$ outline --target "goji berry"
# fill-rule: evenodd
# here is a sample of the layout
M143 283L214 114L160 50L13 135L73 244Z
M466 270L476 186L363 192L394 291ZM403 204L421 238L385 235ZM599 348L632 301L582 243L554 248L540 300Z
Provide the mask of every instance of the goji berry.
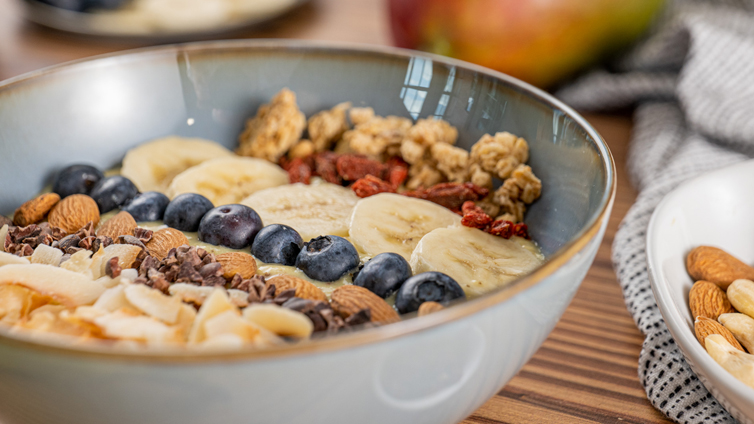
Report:
M283 169L286 169L289 175L290 183L299 183L309 184L312 173L312 169L300 158L296 158L286 163L286 167Z
M408 196L425 199L444 206L449 209L454 210L460 208L463 203L467 201L474 201L479 200L485 197L489 194L489 190L485 188L477 186L472 183L441 183L426 189L420 189L403 193Z
M528 231L528 227L526 224L522 223L518 223L513 225L513 235L521 237L526 239L530 239L530 237Z
M318 153L312 156L314 166L313 167L314 174L319 176L326 181L331 183L340 185L343 182L337 172L336 163L339 155L333 152L324 152Z
M391 193L395 193L395 188L389 183L370 174L356 181L351 187L351 188L358 197L363 198L371 196L380 193L388 192Z
M387 167L378 161L362 155L350 154L345 154L339 156L336 160L336 168L339 176L346 181L355 181L370 175L380 177L386 171Z
M510 221L504 220L496 220L485 230L490 234L508 239L513 235L514 224Z
M389 159L386 163L387 169L385 173L384 179L391 183L394 187L398 187L405 182L408 176L409 165L400 157L394 156Z

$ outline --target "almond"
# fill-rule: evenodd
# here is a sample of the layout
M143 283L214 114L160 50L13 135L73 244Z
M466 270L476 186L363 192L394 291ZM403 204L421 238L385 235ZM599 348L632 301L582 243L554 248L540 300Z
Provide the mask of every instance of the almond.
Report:
M723 314L717 319L721 324L732 333L737 340L750 352L754 352L754 319L744 314L738 313L726 313L728 314Z
M700 343L704 346L706 337L712 334L717 334L722 336L734 347L744 352L744 349L729 330L715 320L702 316L696 318L694 329L696 336Z
M137 224L131 214L125 211L122 211L117 214L103 223L97 230L97 236L107 236L116 241L120 235L132 235L137 226Z
M739 279L730 284L727 291L727 296L731 304L737 311L754 318L754 282L746 279Z
M189 241L185 235L179 230L171 228L165 228L154 232L152 238L146 245L147 248L150 254L161 260L166 257L171 249L179 247L183 245L188 245Z
M722 314L735 312L729 301L725 292L717 285L708 281L700 280L693 285L689 293L689 305L694 318L702 316L716 320Z
M424 316L434 312L440 311L445 307L439 303L431 301L428 301L421 304L418 310L418 316Z
M55 193L47 193L39 196L24 203L16 210L13 218L13 222L15 225L24 227L41 221L60 200L60 196Z
M344 285L334 290L331 296L331 305L334 311L345 319L363 309L369 309L371 314L371 322L377 322L388 323L401 320L398 314L385 300L363 287L352 285Z
M724 291L734 280L741 279L754 279L754 268L746 264L723 250L714 247L706 246L700 246L695 248L688 254L686 262L687 270L690 276L696 281L701 280L709 281L720 286Z
M312 283L303 279L290 275L283 274L271 278L267 280L267 284L274 284L276 289L276 293L291 289L295 289L295 296L301 298L317 301L327 302L328 300L324 292Z
M229 252L216 255L216 260L222 264L223 274L223 278L230 279L237 274L240 274L243 279L248 279L255 275L257 268L256 261L252 255L242 252Z
M74 233L89 223L92 222L95 227L99 224L100 216L99 209L96 203L91 197L81 194L75 194L66 197L59 201L51 210L48 218L50 225L60 228L69 234Z

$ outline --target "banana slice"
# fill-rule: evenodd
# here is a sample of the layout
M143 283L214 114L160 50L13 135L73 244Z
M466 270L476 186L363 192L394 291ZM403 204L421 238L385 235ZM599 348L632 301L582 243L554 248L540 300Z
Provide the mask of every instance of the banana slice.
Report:
M354 206L360 200L350 189L328 183L323 182L318 184L306 185L299 183L258 191L240 202L254 209L260 216L265 225L275 223L288 225L298 231L302 237L306 241L318 236L327 235L348 236L348 221Z
M475 297L507 284L512 281L529 273L544 262L544 257L533 242L517 237L506 239L494 236L477 229L460 226L448 228L436 229L422 238L411 256L410 263L414 274L429 271L443 272L456 280L464 290L468 298Z
M233 156L213 159L188 169L175 177L169 187L167 195L171 198L183 193L197 193L203 195L216 206L236 203L253 193L263 189L279 186L289 182L288 174L279 166L262 159Z
M175 136L169 136L146 143L130 150L126 153L121 171L122 175L130 179L141 192L153 191L166 192L173 178L187 169L208 160L220 157L234 156L232 152L215 142L198 138L186 138Z
M386 252L398 253L408 260L420 239L432 230L460 224L461 219L458 215L443 207L429 201L388 193L382 193L362 199L357 204L351 217L349 229L350 238L357 248L371 256Z

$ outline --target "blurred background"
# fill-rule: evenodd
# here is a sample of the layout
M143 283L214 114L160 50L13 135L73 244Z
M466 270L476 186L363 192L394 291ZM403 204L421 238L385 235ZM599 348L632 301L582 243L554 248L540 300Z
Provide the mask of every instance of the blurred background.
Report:
M609 0L481 0L467 1L445 0L0 0L0 79L63 61L119 50L151 45L198 40L237 38L299 38L399 46L446 55L496 69L545 88L551 88L580 71L620 52L647 31L663 8L664 0L635 0L624 2Z

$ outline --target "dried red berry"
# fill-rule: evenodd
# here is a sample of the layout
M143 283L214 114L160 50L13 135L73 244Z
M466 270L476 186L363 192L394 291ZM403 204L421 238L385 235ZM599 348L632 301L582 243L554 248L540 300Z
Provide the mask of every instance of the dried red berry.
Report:
M526 224L522 223L518 223L513 225L513 235L521 237L526 239L530 239L530 237L528 231L528 227Z
M351 188L358 197L363 198L371 196L380 193L395 193L395 188L391 184L372 175L367 175L367 176L356 181L351 187Z
M462 218L461 223L465 226L480 229L484 229L494 220L472 201L466 201L462 206Z
M336 162L339 156L337 153L327 151L325 152L318 153L312 156L314 174L319 176L326 181L331 183L340 185L342 181L337 171Z
M301 158L297 158L290 161L287 165L287 171L289 175L290 183L299 183L309 184L312 173L312 169Z
M397 187L404 183L408 176L409 166L402 158L395 156L389 159L386 163L387 168L383 178L394 186Z
M513 229L514 225L511 221L501 220L496 220L485 230L490 234L508 239L513 235Z
M387 170L386 166L378 161L374 160L362 155L350 154L345 154L338 157L336 161L336 166L338 175L347 181L354 181L366 177L367 175L380 176Z
M490 190L470 183L441 183L426 189L420 189L403 193L408 196L425 199L441 205L449 209L454 210L460 208L463 203L467 201L477 201L487 196Z

